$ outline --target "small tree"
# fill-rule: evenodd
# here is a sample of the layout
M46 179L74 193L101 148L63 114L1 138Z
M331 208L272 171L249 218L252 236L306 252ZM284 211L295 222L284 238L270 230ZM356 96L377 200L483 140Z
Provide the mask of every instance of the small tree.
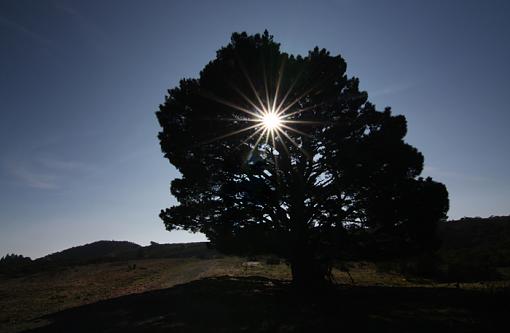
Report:
M347 78L345 61L339 56L332 56L325 50L316 48L305 57L285 54L267 32L260 34L233 33L231 43L219 50L215 59L202 70L198 79L182 79L178 87L169 90L164 103L156 114L162 130L158 135L163 153L182 175L171 183L171 191L180 204L162 211L160 215L168 230L180 229L204 233L215 247L224 252L240 254L272 253L286 258L290 264L294 282L300 284L323 282L331 269L331 262L347 248L368 249L394 253L418 251L436 246L435 231L438 221L445 219L448 208L448 196L445 186L430 179L418 178L423 168L423 155L402 140L407 132L405 116L393 116L389 107L379 112L367 99L367 93L359 90L357 78Z
M9 274L13 274L22 272L27 269L28 266L32 263L32 259L29 257L24 257L23 255L19 255L12 253L14 254L8 254L0 258L0 273Z

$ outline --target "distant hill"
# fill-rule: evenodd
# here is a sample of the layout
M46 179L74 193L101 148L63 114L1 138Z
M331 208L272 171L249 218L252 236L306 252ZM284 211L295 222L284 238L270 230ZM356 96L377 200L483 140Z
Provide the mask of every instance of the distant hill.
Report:
M14 254L6 256L0 260L0 273L6 274L29 273L54 268L106 262L123 261L127 260L142 259L181 258L212 258L220 256L217 251L209 248L209 242L165 244L160 244L153 242L148 246L141 246L135 243L124 241L110 241L102 240L96 242L74 247L33 260L29 258Z
M148 246L141 246L132 242L122 241L100 241L75 247L40 258L34 261L63 265L73 265L135 259L177 258L189 258L194 257L207 258L217 256L217 252L208 248L208 242L165 244L160 244L153 242Z
M128 241L110 241L102 240L91 243L74 247L42 257L36 260L36 262L40 262L57 263L61 265L68 265L92 263L102 261L109 261L119 259L127 259L136 257L137 251L142 248L142 246Z
M492 216L487 218L475 217L445 222L440 224L439 229L439 235L443 242L440 251L441 256L448 262L454 262L459 261L492 266L510 266L510 216Z
M217 251L209 247L209 243L207 242L184 243L168 244L159 244L151 241L151 245L141 248L138 252L138 258L187 258L191 257L202 258L202 259L216 257L220 255Z

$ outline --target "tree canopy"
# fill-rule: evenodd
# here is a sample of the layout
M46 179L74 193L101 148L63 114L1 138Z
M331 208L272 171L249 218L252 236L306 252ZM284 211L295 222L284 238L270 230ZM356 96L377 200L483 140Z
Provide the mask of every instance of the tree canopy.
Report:
M204 233L215 247L224 252L244 254L273 253L286 258L291 265L294 281L305 283L323 279L329 272L332 261L348 249L355 249L360 253L410 253L434 248L437 244L435 233L437 223L446 218L448 207L448 194L444 185L429 178L420 178L425 158L417 149L404 142L407 126L405 116L392 114L390 107L380 111L368 100L368 93L359 90L359 79L346 76L346 63L341 56L333 56L324 49L314 48L307 56L291 55L281 51L279 46L267 32L260 34L234 33L229 44L218 51L216 57L203 68L198 78L181 80L179 86L171 89L156 114L162 130L158 135L163 154L182 175L171 182L171 192L180 204L161 211L160 215L168 230L181 229Z

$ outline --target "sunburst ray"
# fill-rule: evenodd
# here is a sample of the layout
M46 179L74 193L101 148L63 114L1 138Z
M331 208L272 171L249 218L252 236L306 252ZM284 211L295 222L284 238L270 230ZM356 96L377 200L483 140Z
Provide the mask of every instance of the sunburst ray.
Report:
M238 61L243 74L255 98L251 98L235 84L229 83L233 90L247 103L249 108L207 93L208 98L244 113L249 117L233 117L230 121L253 123L254 124L214 138L203 142L208 143L253 130L239 145L248 143L251 149L250 154L261 145L268 147L274 160L276 174L278 170L277 154L279 149L284 149L286 154L291 154L285 143L286 139L309 159L309 154L289 134L292 132L303 137L312 137L308 133L296 128L293 124L309 125L325 123L319 121L296 119L294 118L302 113L318 108L317 104L293 110L297 103L312 92L314 88L306 89L302 94L296 95L294 90L299 80L301 73L297 75L280 99L285 61L280 64L275 84L269 85L265 64L263 64L262 77L262 97L259 93L242 62ZM288 103L288 99L294 94L293 99ZM281 144L281 148L277 148L276 142ZM254 137L258 137L253 142L249 143ZM270 86L275 90L270 92Z

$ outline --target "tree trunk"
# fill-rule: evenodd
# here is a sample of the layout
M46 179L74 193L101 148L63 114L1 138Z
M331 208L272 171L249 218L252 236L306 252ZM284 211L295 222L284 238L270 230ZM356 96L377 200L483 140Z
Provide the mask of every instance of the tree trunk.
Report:
M294 285L300 288L313 288L322 286L328 283L330 277L331 269L330 265L317 259L313 258L312 253L303 253L297 255L291 260L290 265L291 265L292 281Z
M305 182L303 178L304 168L305 164L300 164L301 169L295 173L293 178L290 183L292 184L291 189L292 199L289 214L291 218L292 224L293 243L290 263L293 282L294 285L300 288L313 288L317 286L325 284L330 276L331 266L322 261L317 258L315 247L310 244L311 231L308 226L305 217Z

